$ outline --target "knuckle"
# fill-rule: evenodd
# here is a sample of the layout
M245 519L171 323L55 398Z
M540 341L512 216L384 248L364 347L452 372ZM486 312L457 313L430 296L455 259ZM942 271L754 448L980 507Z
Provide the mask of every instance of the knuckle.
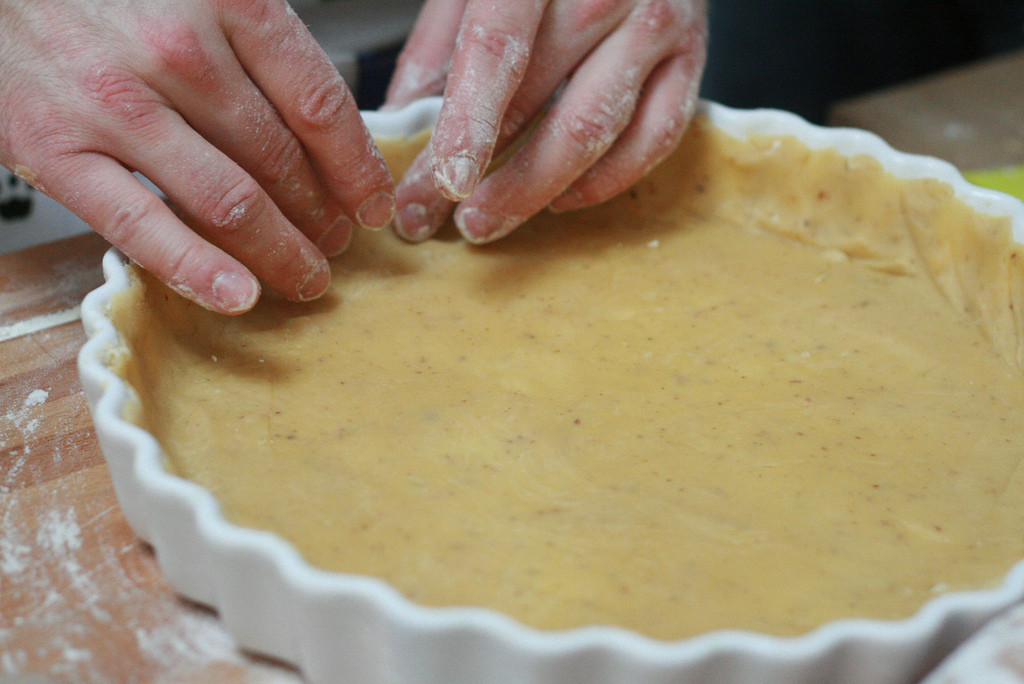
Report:
M206 200L205 204L199 207L202 219L221 234L237 232L255 221L263 205L263 191L253 179L247 177L220 189Z
M116 207L100 230L104 237L114 245L123 246L131 244L135 236L144 231L146 226L156 211L157 196L147 194L131 200L117 203Z
M143 27L143 36L151 51L158 70L167 71L191 83L199 85L209 83L214 80L216 74L211 60L198 34L192 26L181 20L164 20Z
M265 145L260 160L260 172L270 183L286 185L295 179L306 160L304 149L295 136L283 133Z
M594 111L573 113L567 116L564 124L565 132L575 143L585 146L589 146L596 140L606 136L610 126L605 116L596 115Z
M299 125L314 132L323 132L337 126L342 116L349 107L354 107L354 98L338 74L326 77L315 78L298 97L296 110L300 118Z
M473 26L465 35L463 40L473 46L480 48L489 54L500 59L504 57L512 40L508 33L487 27L477 26Z
M528 60L528 48L524 42L506 31L493 27L474 25L469 28L459 40L470 49L474 48L506 65L513 74L522 75L525 71Z
M86 97L93 102L103 111L114 118L119 124L131 130L136 130L148 127L152 122L158 106L154 93L132 73L118 68L98 67L86 74L82 80L82 88Z
M633 111L631 106L626 112L604 100L586 108L572 111L565 116L562 128L566 137L583 150L586 156L592 156L610 146L628 119L628 111Z
M112 103L117 104L126 101L131 102L140 99L139 86L134 76L127 71L111 68L100 67L92 70L84 76L82 84L84 93L91 99L102 104Z
M207 252L198 244L193 243L184 246L179 250L175 250L168 254L162 268L164 278L168 284L181 290L188 291L192 289L186 285L192 278L196 272L205 269L208 258Z

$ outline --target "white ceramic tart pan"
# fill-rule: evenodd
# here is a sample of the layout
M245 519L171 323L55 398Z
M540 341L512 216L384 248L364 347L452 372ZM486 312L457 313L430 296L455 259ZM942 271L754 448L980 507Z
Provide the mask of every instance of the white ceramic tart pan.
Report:
M106 311L112 296L129 286L123 257L113 249L103 260L106 283L86 297L81 310L89 339L79 355L80 375L121 507L135 532L154 547L160 565L173 586L184 596L215 609L240 646L293 663L312 682L468 684L630 683L709 682L741 684L795 682L905 683L915 681L993 616L1024 598L1024 563L1017 565L997 588L938 596L909 619L897 621L850 620L829 623L804 636L783 638L745 632L716 632L677 642L660 642L618 628L594 627L555 632L534 630L504 615L480 608L428 608L412 603L381 580L320 571L308 565L288 543L268 533L239 527L225 521L213 496L198 485L167 473L156 439L121 417L131 390L108 366L111 351L121 343ZM870 155L897 177L933 177L951 185L962 200L983 213L1010 217L1015 240L1024 243L1024 205L1009 196L970 186L952 166L935 159L898 153L873 134L855 130L819 128L789 114L771 110L739 111L704 102L702 110L716 126L739 139L755 134L795 136L813 148L834 147L847 156ZM432 98L395 112L365 112L371 131L382 136L412 134L431 124L440 105Z

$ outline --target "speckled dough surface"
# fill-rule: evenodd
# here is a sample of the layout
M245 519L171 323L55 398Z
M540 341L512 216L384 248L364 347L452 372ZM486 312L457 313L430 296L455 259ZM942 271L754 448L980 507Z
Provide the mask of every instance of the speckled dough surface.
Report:
M1024 470L1020 466L1024 420L1020 344L1021 266L1005 222L975 215L937 181L895 181L868 159L847 159L784 139L731 140L698 121L675 156L625 196L593 210L538 218L502 242L476 249L448 235L421 245L404 244L388 232L358 234L352 249L334 262L330 294L309 306L267 300L239 319L207 314L144 277L114 311L134 353L123 369L142 399L139 420L161 440L171 469L212 489L232 521L279 532L318 567L382 577L424 605L489 605L543 629L614 623L660 638L678 638L721 627L794 635L838 617L907 617L938 592L995 584L1024 553ZM388 148L396 171L409 159L409 143Z

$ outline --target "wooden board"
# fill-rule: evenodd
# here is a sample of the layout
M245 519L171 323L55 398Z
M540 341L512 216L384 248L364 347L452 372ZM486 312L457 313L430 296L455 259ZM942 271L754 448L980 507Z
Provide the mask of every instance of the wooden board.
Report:
M75 356L86 339L76 310L84 294L101 283L100 256L108 246L95 235L87 235L0 257L0 677L29 675L78 684L121 682L300 682L294 670L240 652L213 613L178 599L158 568L151 550L139 542L121 514L93 429L77 373Z

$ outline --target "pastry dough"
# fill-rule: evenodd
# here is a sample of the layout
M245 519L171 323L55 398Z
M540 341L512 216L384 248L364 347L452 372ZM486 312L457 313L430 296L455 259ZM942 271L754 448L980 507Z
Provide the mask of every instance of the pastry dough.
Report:
M404 244L389 232L363 233L333 265L333 285L321 301L298 305L267 298L242 318L217 317L179 298L144 274L112 312L132 351L123 371L140 396L138 421L159 438L170 469L211 489L231 521L279 533L317 567L381 577L424 605L487 605L543 629L609 623L668 640L725 627L794 635L840 617L907 617L938 592L996 584L1024 553L1023 385L1020 364L1020 248L1010 240L1008 221L977 215L936 180L895 180L873 160L810 150L792 138L733 140L698 120L675 155L629 192L606 205L570 214L540 216L502 242L475 248L446 233L423 245ZM421 142L402 141L385 148L398 174Z

